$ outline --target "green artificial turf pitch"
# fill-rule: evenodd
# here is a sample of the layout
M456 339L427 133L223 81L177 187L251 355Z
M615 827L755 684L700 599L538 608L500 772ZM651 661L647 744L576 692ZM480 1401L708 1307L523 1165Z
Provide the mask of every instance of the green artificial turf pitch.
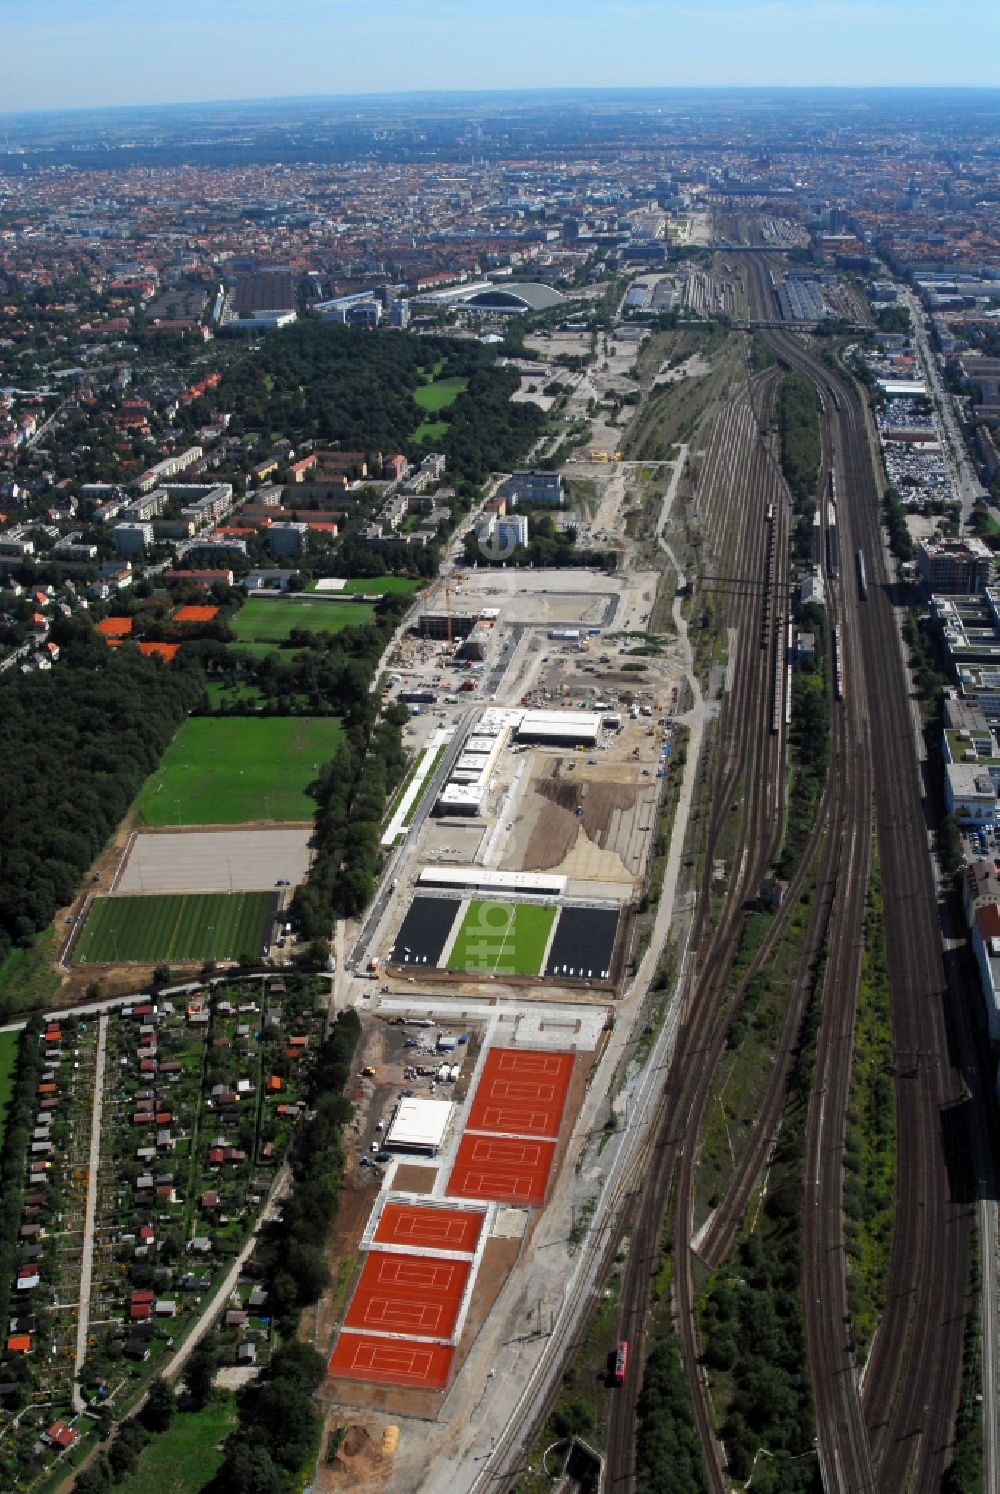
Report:
M182 725L164 755L159 769L147 780L135 804L140 822L150 826L236 824L258 821L303 821L312 819L316 803L304 792L324 763L332 758L342 732L336 718L292 717L190 717Z
M268 930L275 898L271 892L223 894L184 894L106 897L95 900L73 954L74 963L187 961L236 958L245 955L257 958Z
M535 976L540 972L548 939L557 910L543 905L474 900L470 903L448 960L448 969L484 973L497 976L510 975Z

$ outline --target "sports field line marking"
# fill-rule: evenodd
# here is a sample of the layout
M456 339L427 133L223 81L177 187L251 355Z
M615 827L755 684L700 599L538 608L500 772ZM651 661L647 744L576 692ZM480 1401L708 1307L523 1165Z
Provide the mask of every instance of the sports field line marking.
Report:
M473 1146L470 1150L470 1159L480 1162L493 1162L497 1165L512 1163L537 1165L546 1154L542 1142L534 1138L512 1137L499 1137L490 1133L471 1133ZM501 1143L500 1147L494 1146L497 1142Z
M483 1190L483 1196L487 1196L484 1190L504 1188L509 1196L515 1199L529 1199L534 1191L533 1184L534 1180L497 1173L477 1173L467 1168L463 1182L467 1189Z
M557 1097L556 1085L544 1083L528 1078L517 1078L509 1080L503 1080L498 1077L488 1087L488 1094L490 1099L534 1100L540 1103L554 1104Z
M376 1344L362 1342L355 1345L350 1367L355 1368L393 1370L415 1376L418 1366L423 1367L419 1378L425 1378L433 1357L429 1351L412 1348L405 1349L397 1345L388 1345L384 1348Z
M408 1330L414 1328L425 1329L431 1336L435 1335L442 1322L444 1315L443 1308L437 1304L423 1304L411 1301L401 1303L398 1298L389 1298L371 1294L368 1299L362 1316L365 1323L406 1323Z
M455 1263L431 1261L405 1255L394 1255L380 1260L377 1280L379 1285L393 1285L434 1287L445 1290L450 1288L457 1275Z
M489 1128L488 1134L516 1136L526 1134L535 1134L548 1122L548 1112L544 1111L537 1114L532 1112L525 1114L524 1110L509 1111L497 1106L488 1108L481 1123Z
M445 1221L414 1217L398 1219L393 1227L397 1236L425 1241L429 1239L440 1237L450 1239L464 1236L466 1232L465 1226L453 1220Z

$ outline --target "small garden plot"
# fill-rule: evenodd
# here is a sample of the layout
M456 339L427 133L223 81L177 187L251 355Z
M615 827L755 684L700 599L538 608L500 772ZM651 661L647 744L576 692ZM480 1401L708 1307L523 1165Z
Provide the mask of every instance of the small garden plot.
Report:
M95 1259L95 1288L111 1306L112 1318L97 1335L90 1359L98 1371L120 1373L123 1329L132 1347L131 1379L137 1383L153 1374L167 1338L184 1332L204 1293L210 1291L244 1242L286 1152L308 1091L312 1062L324 1035L316 981L292 972L261 987L261 980L235 980L172 1002L139 1004L110 1019L101 1166L112 1185L99 1195L97 1231L112 1247ZM252 1302L247 1298L223 1331L234 1352L254 1320L253 1337L261 1338L260 1305ZM157 1269L166 1259L174 1263L167 1281Z
M148 826L234 824L264 821L311 821L316 806L306 791L324 764L333 756L341 736L340 724L335 718L236 717L232 718L190 717L183 724L164 755L160 768L147 780L136 801L137 816Z
M199 961L233 959L248 955L255 958L270 927L274 905L274 894L263 892L225 894L188 894L109 897L95 900L73 956L76 963Z
M448 961L448 969L499 977L510 975L530 976L539 974L557 909L539 904L474 900L469 905Z
M368 626L375 615L372 604L354 601L322 601L310 599L299 601L250 599L230 621L236 646L261 656L287 644L293 631L302 630L312 633L336 633L350 626Z

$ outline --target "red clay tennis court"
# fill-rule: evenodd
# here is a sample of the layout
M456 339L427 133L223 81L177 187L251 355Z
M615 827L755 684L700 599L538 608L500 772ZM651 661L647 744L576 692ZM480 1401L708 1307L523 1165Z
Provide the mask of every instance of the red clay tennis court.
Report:
M418 1249L439 1249L471 1254L475 1251L484 1220L484 1214L468 1210L419 1206L397 1203L386 1203L373 1236L374 1243L414 1247Z
M191 622L203 623L213 620L221 609L217 606L194 604L188 604L183 606L176 612L173 621L182 623Z
M465 1133L461 1139L446 1191L450 1196L474 1198L530 1206L540 1206L543 1202L556 1147L553 1141Z
M493 1048L488 1053L475 1091L466 1125L469 1130L523 1136L557 1138L575 1060L572 1052L551 1052L523 1049Z
M452 1347L404 1339L387 1339L363 1333L341 1332L328 1365L330 1374L344 1378L435 1390L443 1389L448 1379L454 1352Z
M343 1326L361 1329L376 1329L391 1333L447 1339L452 1335L471 1268L469 1262L437 1259L408 1254L402 1255L371 1251L368 1255L345 1318Z

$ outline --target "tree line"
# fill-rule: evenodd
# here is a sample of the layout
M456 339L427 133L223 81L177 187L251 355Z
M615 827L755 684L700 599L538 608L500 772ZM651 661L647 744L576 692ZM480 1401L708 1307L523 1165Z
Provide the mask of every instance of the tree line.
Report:
M816 492L821 456L821 445L818 406L815 390L807 380L797 373L787 373L782 380L779 396L779 422L781 467L797 507Z
M75 621L52 627L63 654L54 672L21 674L11 670L0 679L0 754L6 767L0 785L0 823L3 827L3 850L0 859L0 964L12 946L29 947L59 909L72 901L82 877L128 809L142 783L155 768L182 719L203 697L203 678L199 669L166 668L131 649L110 651L87 623Z
M328 938L334 916L356 916L372 898L381 864L381 823L389 795L401 779L407 765L401 730L409 718L406 708L395 703L375 725L371 708L360 707L345 725L345 735L333 759L323 768L315 789L318 804L313 840L314 855L307 882L297 887L294 903L306 939Z

